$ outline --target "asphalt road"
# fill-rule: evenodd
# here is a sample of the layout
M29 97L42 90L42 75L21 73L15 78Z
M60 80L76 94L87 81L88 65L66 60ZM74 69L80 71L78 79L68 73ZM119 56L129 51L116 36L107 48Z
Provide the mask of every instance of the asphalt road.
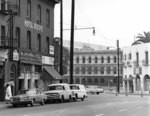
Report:
M0 109L0 116L150 116L150 99L149 97L131 96L120 95L116 96L113 94L107 94L103 93L105 94L95 95L89 95L87 99L84 101L79 100L76 102L56 103L52 103L41 106L38 104L33 107L27 106L29 107L23 107L25 106L15 108L11 107L11 105L8 107Z

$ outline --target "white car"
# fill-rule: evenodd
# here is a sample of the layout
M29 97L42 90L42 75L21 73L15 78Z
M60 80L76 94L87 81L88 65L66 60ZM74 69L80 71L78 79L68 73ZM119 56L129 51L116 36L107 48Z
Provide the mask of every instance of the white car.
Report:
M80 84L70 84L70 88L72 91L74 95L73 98L74 96L74 100L79 99L81 99L83 101L86 97L87 99L87 95L86 90L84 85Z
M95 85L89 85L85 87L87 88L86 89L87 93L96 94L103 93L104 91L104 89L99 86Z
M47 89L48 90L44 92L47 96L47 101L59 101L61 103L65 101L66 100L70 101L71 99L72 101L73 96L72 98L73 94L70 88L69 84L65 83L59 83L57 84L52 84L48 85Z

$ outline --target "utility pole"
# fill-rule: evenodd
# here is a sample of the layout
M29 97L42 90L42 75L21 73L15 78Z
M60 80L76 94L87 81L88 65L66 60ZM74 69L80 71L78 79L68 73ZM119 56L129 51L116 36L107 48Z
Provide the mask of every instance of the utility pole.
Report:
M120 90L120 81L119 76L120 78L119 73L119 40L117 40L117 55L118 59L117 66L118 64L118 69L117 82L117 91L119 94Z
M75 10L75 0L72 0L72 4L71 9L72 7L71 12L71 35L70 48L70 84L73 84L73 64L74 50L74 24Z
M60 3L60 75L63 75L63 0L61 0Z

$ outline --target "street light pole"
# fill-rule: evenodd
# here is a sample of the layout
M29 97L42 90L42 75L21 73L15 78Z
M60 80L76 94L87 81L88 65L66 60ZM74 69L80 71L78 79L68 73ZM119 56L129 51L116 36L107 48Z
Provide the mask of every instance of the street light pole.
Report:
M74 24L75 10L75 0L72 0L72 4L71 9L72 7L71 12L71 35L70 48L70 84L73 84L73 63L74 49Z
M118 69L118 75L117 78L118 76L117 81L117 91L119 94L120 90L120 85L119 72L119 40L117 40L117 51L118 63L117 61Z

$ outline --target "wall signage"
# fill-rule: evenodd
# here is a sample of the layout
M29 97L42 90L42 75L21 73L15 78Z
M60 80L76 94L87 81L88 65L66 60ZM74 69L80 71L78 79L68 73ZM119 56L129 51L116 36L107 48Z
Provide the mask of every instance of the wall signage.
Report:
M34 23L28 20L25 20L24 23L25 26L32 29L36 29L35 30L43 32L43 26L36 23Z
M52 57L46 56L42 56L42 64L53 65L54 65L54 58Z
M41 63L41 58L42 60L41 55L34 53L22 51L20 53L20 60L28 62L37 63Z

